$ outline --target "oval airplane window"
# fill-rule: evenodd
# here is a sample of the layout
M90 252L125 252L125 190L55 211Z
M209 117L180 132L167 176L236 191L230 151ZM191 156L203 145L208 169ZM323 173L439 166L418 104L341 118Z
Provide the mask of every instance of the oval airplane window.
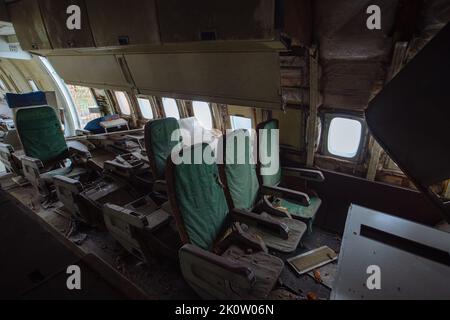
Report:
M66 85L68 91L72 98L80 124L82 128L90 121L100 117L103 115L98 111L98 106L94 96L90 88L81 86L70 85Z
M333 155L334 155L346 158L354 158L358 152L361 139L362 127L361 123L356 120L345 118L335 117L337 118L333 118L330 124L328 135L328 151Z
M172 117L177 119L178 121L180 118L178 107L175 99L171 98L162 98L162 101L165 114L167 118Z
M115 96L117 100L121 113L128 116L131 114L131 109L125 92L121 91L114 91Z
M252 128L252 119L246 117L240 116L230 116L231 126L233 130L242 129L251 130Z
M154 117L151 103L149 99L143 98L137 98L137 99L140 109L142 116L146 119L153 119Z
M208 103L204 102L197 101L193 101L193 111L194 115L197 119L202 125L204 127L207 129L212 129L213 126L212 121L211 111Z

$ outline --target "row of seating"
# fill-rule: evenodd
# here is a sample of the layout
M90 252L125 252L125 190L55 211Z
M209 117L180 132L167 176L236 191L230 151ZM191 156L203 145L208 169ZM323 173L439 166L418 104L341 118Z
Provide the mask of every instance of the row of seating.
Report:
M172 136L181 127L175 118L158 119L148 122L144 129L144 150L136 143L135 148L118 148L120 142L137 140L128 134L121 134L115 140L108 135L94 135L66 143L54 109L44 104L18 108L15 117L16 125L25 155L21 158L24 174L45 200L50 201L54 193L74 218L92 226L105 227L124 248L144 261L154 258L156 253L179 260L184 278L202 298L270 298L285 263L271 252L287 253L295 251L304 235L311 228L321 200L315 193L305 188L302 193L282 186L282 176L292 174L305 180L324 181L322 173L317 170L281 167L272 175L262 175L264 165L259 156L262 149L273 157L279 157L278 147L259 137L256 144L258 159L253 159L253 148L249 131L237 130L214 141L186 146L181 150L175 148L179 141ZM222 156L225 161L207 161L174 163L174 153L194 156L196 152L213 154L213 158ZM278 129L278 121L273 119L258 125L258 132L264 129L266 134ZM238 150L234 141L245 141L244 162L233 161L243 150ZM109 152L102 166L95 161L93 154L99 150Z

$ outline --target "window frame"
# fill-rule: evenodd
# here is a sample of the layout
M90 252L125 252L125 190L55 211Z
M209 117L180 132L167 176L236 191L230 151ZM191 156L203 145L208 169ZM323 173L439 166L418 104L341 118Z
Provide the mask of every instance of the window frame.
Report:
M321 141L322 149L321 147L322 154L330 157L351 162L358 163L362 161L362 157L364 153L364 147L366 143L367 137L367 126L363 118L356 115L349 114L343 113L328 113L323 116L322 125L322 132ZM361 125L361 135L356 154L352 158L337 155L333 154L329 151L328 143L328 139L331 123L334 118L342 118L359 122Z

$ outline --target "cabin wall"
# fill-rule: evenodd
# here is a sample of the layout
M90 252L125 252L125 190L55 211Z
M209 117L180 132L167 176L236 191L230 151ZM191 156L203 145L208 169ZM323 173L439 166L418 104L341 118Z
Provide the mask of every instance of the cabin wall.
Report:
M23 93L30 92L32 89L28 81L29 80L33 80L41 91L56 91L52 80L50 77L41 67L35 56L32 60L12 59L0 59L0 76L5 82L9 88L9 92Z
M351 204L356 204L399 217L426 225L433 226L442 220L441 211L436 207L420 192L392 185L367 180L349 175L326 170L322 170L325 177L325 182L311 182L307 185L319 194L323 202L317 216L316 221L317 225L333 232L343 234L348 211ZM291 186L301 185L301 182L293 178L287 178L286 182Z
M304 151L306 145L305 141L305 116L303 110L293 109L286 109L285 111L281 111L277 110L272 111L272 117L279 120L280 134L279 138L281 144L290 149L297 151Z
M22 71L16 64L14 60L10 59L0 59L0 70L2 77L8 81L5 82L9 85L9 89L13 92L18 93L23 92L27 92L31 91L31 88L27 81L27 80Z
M37 85L40 90L45 91L54 91L55 89L53 84L50 78L42 69L35 59L34 57L32 60L10 60L21 73L26 80L33 80Z
M0 77L8 89L1 92L3 97L7 92L16 93L27 93L33 90L29 82L32 79L40 91L50 91L55 92L56 98L56 109L65 108L67 105L58 88L55 87L53 80L47 72L43 68L37 56L32 56L32 58L28 60L20 59L0 59ZM4 98L0 100L0 113L12 117L12 113L8 106ZM71 119L64 119L64 122Z

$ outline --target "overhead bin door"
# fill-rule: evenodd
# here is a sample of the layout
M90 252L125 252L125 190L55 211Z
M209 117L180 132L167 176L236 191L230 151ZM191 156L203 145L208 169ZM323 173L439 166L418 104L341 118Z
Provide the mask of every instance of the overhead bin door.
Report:
M229 0L225 1L221 0L192 0L188 1L172 0L158 0L157 4L160 23L162 42L186 42L211 40L267 40L275 38L275 0Z
M155 5L154 0L113 0L88 0L86 3L95 43L97 47L110 46L148 44L159 44L159 31Z
M42 15L53 49L63 48L86 47L93 47L94 43L92 37L84 0L40 0L40 4ZM77 29L69 30L66 26L66 22L69 16L67 13L67 8L72 5L77 5L80 9L81 29Z
M93 87L100 88L123 88L132 87L131 81L126 79L118 61L114 55L84 55L82 56L50 56L48 57L51 63L57 72L63 79L67 83Z
M236 52L232 53L212 52L204 52L200 53L148 54L126 54L125 58L131 74L140 93L186 99L269 108L281 108L279 55L274 52Z
M38 1L36 0L24 0L9 3L7 4L11 20L13 23L16 34L20 42L22 49L25 50L52 49L51 45L47 35L47 33L41 14Z

